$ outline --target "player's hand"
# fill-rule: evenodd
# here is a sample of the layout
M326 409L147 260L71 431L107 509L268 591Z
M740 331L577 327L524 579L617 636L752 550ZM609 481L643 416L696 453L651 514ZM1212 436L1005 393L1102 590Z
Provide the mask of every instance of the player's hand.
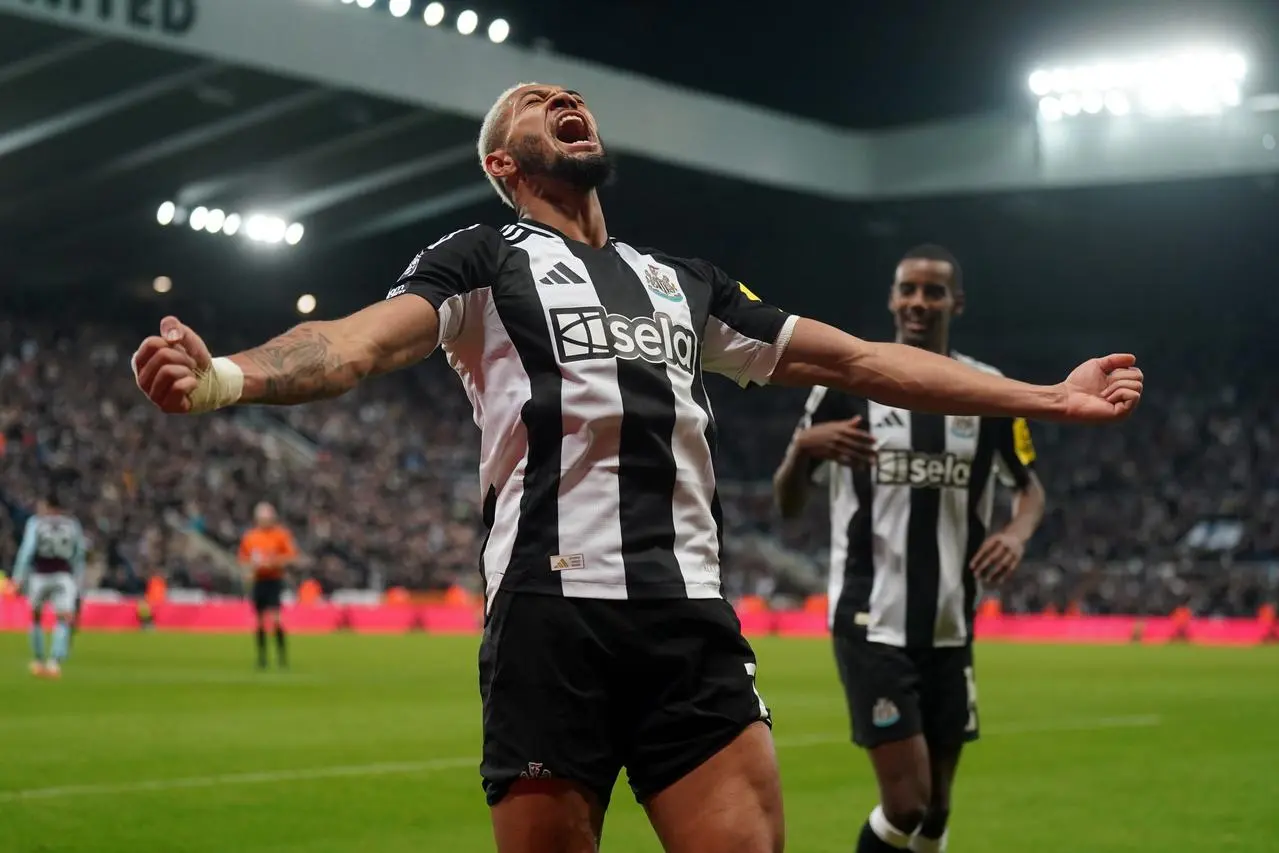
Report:
M210 369L212 358L206 345L197 334L174 317L168 316L161 321L159 335L146 338L132 358L132 365L138 387L158 408L167 413L178 414L189 412L191 406L188 395L197 388L199 374Z
M1143 372L1136 365L1136 357L1130 354L1113 354L1085 362L1073 370L1062 385L1066 395L1065 419L1069 421L1085 421L1102 422L1124 420L1134 411L1142 395L1144 380Z
M810 427L799 432L795 439L798 449L811 458L848 465L867 464L876 459L875 441L872 435L861 427L862 417L859 415L847 420L826 422Z
M1007 578L1017 567L1023 558L1026 544L1018 537L1005 532L992 535L985 540L970 562L970 568L979 579L985 583L998 584Z

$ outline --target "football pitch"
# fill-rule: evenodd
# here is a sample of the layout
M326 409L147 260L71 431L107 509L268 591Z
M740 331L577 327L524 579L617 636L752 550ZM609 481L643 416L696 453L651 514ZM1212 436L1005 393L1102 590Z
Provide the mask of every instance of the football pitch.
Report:
M26 674L26 636L0 633L0 852L7 853L110 851L348 853L492 850L478 774L479 710L476 680L477 638L331 635L292 638L293 671L260 674L253 670L250 637L139 633L81 635L61 682L37 681ZM1272 851L1279 842L1279 648L1099 647L983 645L977 663L983 739L965 754L956 791L950 848L953 853L1096 853L1163 850ZM845 711L826 641L757 639L760 690L774 710L787 809L788 850L800 853L851 853L857 831L876 798L867 762L847 741ZM606 824L603 849L611 853L651 853L660 849L622 780Z

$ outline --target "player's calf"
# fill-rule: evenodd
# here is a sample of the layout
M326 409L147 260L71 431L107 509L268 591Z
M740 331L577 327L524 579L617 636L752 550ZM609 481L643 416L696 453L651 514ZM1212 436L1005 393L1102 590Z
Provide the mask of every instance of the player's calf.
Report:
M857 853L883 853L887 851L909 849L912 838L924 822L932 799L931 773L927 747L921 734L907 739L884 744L871 749L870 754L879 785L881 801L864 824L857 848Z

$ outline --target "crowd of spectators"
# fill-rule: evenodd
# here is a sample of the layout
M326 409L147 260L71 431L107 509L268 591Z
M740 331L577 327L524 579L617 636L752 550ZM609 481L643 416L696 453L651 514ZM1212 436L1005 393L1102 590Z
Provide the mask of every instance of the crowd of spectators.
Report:
M203 540L232 553L257 500L274 501L306 555L300 570L328 589L365 587L431 589L478 584L477 557L483 535L476 472L478 434L459 384L440 359L370 383L345 398L302 407L259 410L255 418L233 411L196 419L164 418L136 392L127 360L136 341L121 330L85 325L58 333L49 325L0 321L0 567L11 563L24 516L51 487L82 520L94 543L91 576L95 584L132 593L152 574L165 575L173 585L234 592L240 578ZM1270 380L1250 381L1247 389L1222 386L1214 374L1188 367L1174 388L1152 386L1138 418L1105 430L1035 426L1039 473L1048 490L1050 510L1023 569L1001 592L1006 608L1025 610L1072 604L1090 612L1165 612L1183 603L1200 612L1243 613L1274 597L1279 550L1279 405ZM781 523L773 512L769 479L802 410L805 393L791 389L741 391L714 381L709 389L721 430L720 460L727 542L725 584L732 594L801 595L804 584L777 574L759 548L734 548L734 540L765 536L822 566L828 538L822 499L800 521ZM305 453L288 452L277 435L302 436Z

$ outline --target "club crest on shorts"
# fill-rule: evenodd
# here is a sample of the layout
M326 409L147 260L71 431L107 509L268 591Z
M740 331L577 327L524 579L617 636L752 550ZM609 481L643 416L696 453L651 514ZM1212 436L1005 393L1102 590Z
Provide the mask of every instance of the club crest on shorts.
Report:
M958 438L971 438L977 435L979 427L979 418L972 416L955 416L951 418L951 428L952 434Z
M873 707L872 714L872 721L876 727L885 728L892 726L900 720L901 716L898 708L890 699L880 698Z
M521 771L520 778L527 779L547 779L552 777L551 772L545 768L543 764L539 762L529 762L525 770Z
M644 277L646 286L654 293L663 298L673 302L683 301L683 295L675 281L660 267L655 264L649 264L646 268Z

